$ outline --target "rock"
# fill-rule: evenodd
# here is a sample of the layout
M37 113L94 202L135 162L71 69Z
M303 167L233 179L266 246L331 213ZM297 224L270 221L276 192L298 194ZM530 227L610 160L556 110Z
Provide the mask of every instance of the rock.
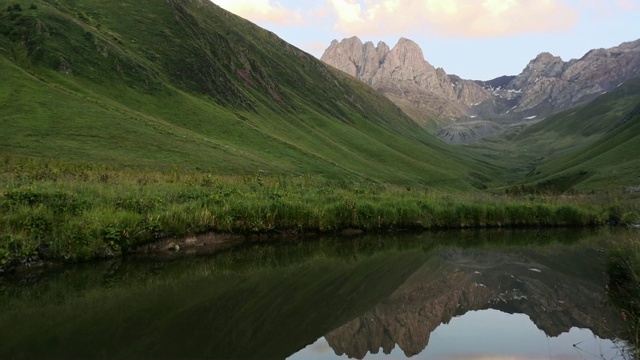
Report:
M175 243L171 242L166 248L167 249L165 250L172 251L178 252L180 249L179 245Z
M196 245L198 241L198 240L195 236L191 236L191 237L186 238L184 242L186 246L187 245Z
M503 127L491 121L472 121L468 122L457 122L449 126L438 132L437 136L445 141L445 142L453 144L472 144L486 137L498 134L504 131Z
M592 50L581 58L565 62L561 58L545 52L530 61L518 76L504 76L488 81L476 81L466 80L454 75L449 75L441 68L437 69L424 59L422 49L413 41L402 37L392 50L383 41L374 46L372 42L362 43L357 36L340 41L334 40L322 56L321 60L363 81L392 100L418 123L425 125L433 124L437 119L444 119L434 124L440 130L461 119L491 120L506 124L520 124L533 117L539 119L578 104L586 102L614 89L625 81L640 75L640 40L624 43L614 48Z
M503 91L497 92L498 96L506 96L506 92L517 92L519 101L513 112L520 112L548 106L547 115L590 100L612 90L626 80L640 75L638 71L640 67L640 40L633 42L624 43L615 48L591 50L580 59L565 62L560 58L547 53L540 54L527 65L521 74L508 84Z
M397 102L403 101L411 103L413 107L426 111L428 115L454 119L458 117L471 114L470 105L481 102L491 97L491 93L475 82L450 76L441 68L437 69L425 60L422 50L415 42L402 37L391 51L387 44L380 42L375 47L372 42L363 43L356 36L339 42L334 40L321 58L325 62L361 80Z

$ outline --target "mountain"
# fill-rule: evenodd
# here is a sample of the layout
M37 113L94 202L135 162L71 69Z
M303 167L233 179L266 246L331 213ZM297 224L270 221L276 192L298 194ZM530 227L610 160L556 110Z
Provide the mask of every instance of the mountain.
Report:
M334 40L322 57L323 61L363 81L392 100L418 122L439 131L438 136L451 143L471 143L504 130L492 124L482 123L488 121L504 126L534 122L557 112L592 100L604 93L611 91L625 81L640 75L640 40L624 43L614 48L593 50L579 59L566 62L548 53L541 53L527 65L521 74L514 76L504 76L488 81L476 81L466 80L454 75L447 75L443 69L436 69L425 60L419 46L410 40L401 39L393 49L381 41L376 48L370 41L364 44L356 37L339 41ZM479 134L473 129L482 128Z
M497 146L503 154L511 154L503 160L529 165L523 169L523 178L525 182L543 188L549 188L561 191L574 188L578 190L617 189L624 191L632 191L640 187L640 160L637 155L640 151L640 77L625 82L610 92L599 97L587 104L574 107L551 116L526 129L515 134L487 142L484 146Z
M322 56L321 60L363 81L388 97L404 109L415 108L420 115L414 118L422 124L427 124L432 118L451 119L473 114L471 107L492 97L491 92L475 82L448 76L442 68L437 69L425 60L422 50L416 43L402 37L392 50L382 41L375 47L372 42L362 43L359 38L353 37L339 42L334 40Z
M5 155L53 157L66 160L116 164L129 167L155 169L188 168L223 174L254 174L259 171L275 174L310 174L335 178L429 184L440 187L470 189L476 178L469 174L493 172L468 150L446 146L416 123L391 102L360 82L326 65L267 31L220 8L207 0L128 0L124 1L68 0L31 2L1 0L0 8L0 152Z
M498 95L511 91L519 94L514 98L519 102L513 112L539 111L543 114L554 113L581 103L589 102L602 94L610 91L629 79L640 76L640 40L624 43L619 46L608 49L591 50L580 59L565 62L560 58L547 53L542 53L532 60L520 74L504 87L504 91L497 91Z
M204 0L160 0L109 2L94 0L63 0L37 3L0 0L0 154L4 157L18 156L41 157L152 170L180 169L225 175L270 174L323 176L332 179L428 185L437 188L466 190L499 184L555 184L561 189L577 187L588 190L613 184L625 188L639 185L631 155L637 148L637 129L633 110L637 103L635 87L629 80L619 87L616 78L633 75L637 43L625 44L613 50L594 51L566 66L545 55L517 77L505 77L486 82L462 80L426 63L418 45L404 38L393 50L381 43L376 47L351 38L349 50L370 60L350 62L352 74L367 74L399 107L368 85L320 61L278 38L273 34ZM579 71L575 76L581 79L602 79L596 93L615 87L588 104L565 110L522 132L498 117L487 120L479 116L481 108L496 109L498 103L521 124L523 115L537 122L535 106L522 113L508 111L531 89L542 81L525 74L541 72L547 77L568 76L588 62L596 62L612 74L611 79L590 70ZM448 109L458 114L476 113L445 127L449 120L440 115L440 136L454 142L469 142L506 130L505 137L477 148L449 146L438 139L423 125L435 115L432 104L438 104L441 115ZM333 43L335 57L346 56L340 43ZM588 92L571 88L585 100ZM585 135L574 134L576 129L584 129ZM519 93L514 84L525 87ZM413 98L409 89L417 91Z

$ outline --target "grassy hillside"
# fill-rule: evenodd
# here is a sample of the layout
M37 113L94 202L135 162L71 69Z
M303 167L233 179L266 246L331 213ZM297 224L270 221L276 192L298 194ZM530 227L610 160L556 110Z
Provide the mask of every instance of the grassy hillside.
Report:
M399 183L417 183L444 188L466 190L483 185L497 169L480 161L470 151L445 145L418 126L389 101L359 82L325 65L266 31L204 0L50 1L2 1L0 9L0 153L115 164L146 169L165 169L177 166L220 174L254 174L259 170L279 174L315 174L334 178L361 179Z
M602 96L573 114L569 114L562 133L559 129L555 132L563 134L565 139L571 139L571 129L573 129L576 144L575 148L540 165L537 169L535 175L552 183L559 180L562 187L563 179L574 177L576 173L581 177L576 189L623 189L627 187L640 185L640 138L640 77L622 85L614 92Z
M507 167L512 169L511 176L506 177L505 185L526 184L553 191L580 190L621 190L640 185L640 159L637 155L640 151L640 77L628 81L612 92L601 96L592 102L561 112L517 133L512 133L486 142L475 147L475 149L502 159Z
M68 0L0 1L0 270L32 257L77 260L116 255L132 247L170 237L183 237L212 231L251 234L334 232L350 229L369 231L470 227L600 225L613 217L632 221L640 210L635 207L610 207L606 197L531 198L483 195L477 190L522 182L538 183L600 166L598 159L627 174L619 179L627 184L636 171L620 156L637 150L638 115L631 112L638 93L633 84L617 89L629 91L559 115L515 137L479 147L457 147L445 144L419 126L390 101L361 82L327 66L266 31L219 8L208 0ZM605 155L601 160L585 152L587 146ZM610 172L602 175L592 186L608 181ZM570 155L579 150L582 158Z

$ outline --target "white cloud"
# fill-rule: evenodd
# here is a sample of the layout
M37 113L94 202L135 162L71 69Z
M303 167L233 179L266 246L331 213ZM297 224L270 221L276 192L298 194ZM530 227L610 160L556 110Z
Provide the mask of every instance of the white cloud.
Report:
M518 5L516 0L485 0L483 5L485 9L494 15L499 15L504 13L512 9L513 7Z
M332 6L335 10L338 17L340 23L350 25L364 22L364 19L360 16L362 16L362 8L360 4L355 0L329 0ZM375 6L372 6L372 11L376 12Z
M298 10L293 10L287 8L277 1L265 0L213 0L214 3L227 10L237 15L255 22L264 22L285 25L301 24L303 21L302 13Z

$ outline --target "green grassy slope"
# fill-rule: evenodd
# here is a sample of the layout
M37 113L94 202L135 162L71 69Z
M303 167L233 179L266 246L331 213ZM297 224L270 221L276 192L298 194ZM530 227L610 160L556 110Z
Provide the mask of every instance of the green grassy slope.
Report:
M538 166L539 175L545 176L551 184L555 181L565 182L564 179L579 178L576 188L581 189L623 189L629 186L636 186L640 185L640 132L640 101L637 106L626 115L626 123L619 122L617 126L603 134L603 136L590 145Z
M550 153L548 158L541 162L529 176L533 180L556 187L561 190L573 187L579 190L618 189L634 185L640 185L640 159L637 155L640 151L640 77L627 82L611 93L602 96L587 105L564 112L540 123L520 135L521 143L537 140L539 148L543 143L541 139L545 139L544 148L552 148L556 153ZM555 146L550 145L550 141L555 141Z
M516 134L506 134L499 138L488 141L475 147L478 151L489 153L503 161L512 171L506 182L529 184L544 187L558 191L565 191L569 189L584 190L611 190L640 185L640 125L640 77L628 81L610 93L602 95L591 103L572 108L552 116Z
M0 8L0 153L121 164L131 167L161 169L176 166L222 174L247 174L262 170L270 173L319 175L401 183L418 183L445 188L466 190L488 181L499 170L468 150L445 145L412 121L393 104L356 80L329 68L313 57L293 47L270 33L203 0L51 1L2 1ZM18 3L22 11L6 9Z

